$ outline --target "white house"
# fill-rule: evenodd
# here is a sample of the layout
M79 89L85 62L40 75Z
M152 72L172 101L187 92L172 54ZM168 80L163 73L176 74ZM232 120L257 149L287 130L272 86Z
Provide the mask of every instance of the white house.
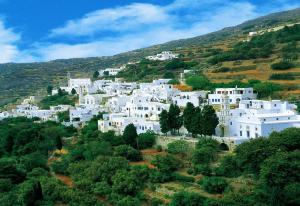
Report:
M246 140L252 138L261 137L259 136L267 137L274 131L278 132L291 127L296 127L300 128L300 117L295 110L295 105L285 102L278 100L267 101L259 100L243 100L239 103L239 107L235 109L230 109L229 106L228 96L224 95L222 99L223 104L220 113L218 114L220 121L220 123L217 129L217 133L221 136L225 136L243 138Z
M160 127L159 122L155 121L143 120L145 119L131 117L127 117L127 115L123 113L119 113L115 114L113 113L111 114L104 114L103 116L103 120L99 120L98 123L98 129L103 132L106 132L111 130L116 132L118 135L123 134L124 130L126 126L132 123L136 127L137 131L138 134L148 132L146 131L150 130L156 133L160 133Z
M11 117L11 114L9 112L5 111L4 112L0 112L0 121L2 121L4 119Z
M229 100L230 104L237 104L242 100L252 100L257 98L257 94L254 92L253 88L239 88L235 87L237 88L217 88L213 94L209 94L208 97L209 104L214 105L220 105L221 103L221 101L222 95L226 93L229 97Z
M99 75L100 77L107 76L116 76L118 73L126 68L125 66L122 66L118 68L107 68L103 70L101 70L99 71Z
M206 98L206 96L208 92L206 91L195 91L191 92L181 92L176 95L172 97L172 103L177 105L180 107L185 107L188 102L192 103L195 107L200 106L201 102L202 104Z
M164 51L160 53L153 56L147 56L146 59L156 61L162 61L171 60L175 58L178 58L178 55L173 53L170 51Z

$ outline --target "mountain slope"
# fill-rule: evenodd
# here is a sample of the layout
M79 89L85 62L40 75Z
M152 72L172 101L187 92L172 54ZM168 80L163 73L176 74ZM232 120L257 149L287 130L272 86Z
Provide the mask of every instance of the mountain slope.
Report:
M185 59L189 61L197 61L201 64L203 63L202 67L207 67L214 68L215 66L206 65L207 58L203 58L211 48L226 50L230 48L239 41L245 39L249 31L254 31L272 28L277 26L300 22L300 8L294 10L276 13L249 21L234 27L225 28L219 31L193 38L173 41L167 43L133 51L109 57L84 58L80 59L57 60L43 63L7 64L0 64L0 105L16 101L20 98L33 94L41 95L45 93L45 88L49 85L57 85L66 81L67 77L67 71L71 72L72 77L90 77L92 73L96 70L107 67L123 64L129 61L136 61L148 55L154 54L164 50L174 50L175 52L185 54ZM213 80L216 75L208 72L207 75ZM241 78L237 76L237 79Z

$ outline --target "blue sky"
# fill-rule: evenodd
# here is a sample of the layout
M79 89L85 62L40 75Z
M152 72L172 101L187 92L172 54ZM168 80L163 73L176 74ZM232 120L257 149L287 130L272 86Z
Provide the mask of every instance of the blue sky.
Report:
M13 62L24 62L45 61L57 59L114 55L119 53L173 40L197 36L241 23L247 20L274 12L296 8L300 6L299 0L204 0L148 0L144 1L118 0L0 0L0 63Z

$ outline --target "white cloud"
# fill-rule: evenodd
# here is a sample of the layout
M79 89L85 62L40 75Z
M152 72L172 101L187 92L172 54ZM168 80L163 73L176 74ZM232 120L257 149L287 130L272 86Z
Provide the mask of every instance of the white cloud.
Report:
M130 5L116 8L112 9L108 9L98 10L91 13L86 14L83 18L75 20L68 21L64 27L53 29L50 36L71 35L75 36L79 36L92 35L99 31L117 31L115 32L123 31L139 29L139 27L145 25L160 24L166 21L170 17L161 7L150 4L135 3Z
M0 63L4 63L14 61L16 56L19 54L19 51L16 45L20 38L19 34L16 34L13 30L9 28L5 28L3 21L0 20L0 52L1 50L0 59Z

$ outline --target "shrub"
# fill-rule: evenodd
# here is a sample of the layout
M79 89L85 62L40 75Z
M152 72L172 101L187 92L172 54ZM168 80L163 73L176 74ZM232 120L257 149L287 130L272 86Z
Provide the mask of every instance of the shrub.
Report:
M173 79L169 81L168 84L176 85L180 84L180 81L177 79Z
M227 155L221 159L220 164L216 169L215 171L217 175L221 176L230 177L236 177L240 175L241 173L241 171L234 156L230 155Z
M278 74L274 74L270 75L269 79L272 80L295 80L294 74L292 73L286 73L282 74L276 73Z
M206 77L202 76L192 76L190 77L186 80L187 85L191 86L194 90L205 89L209 88L210 82Z
M115 148L114 155L119 156L125 157L127 159L131 161L138 161L142 160L142 157L140 152L132 147L128 145L121 145L116 147Z
M200 183L204 189L206 191L213 194L222 193L223 193L228 186L228 185L227 181L223 178L219 177L204 177L200 182Z
M176 180L182 182L195 182L195 178L194 177L186 176L182 175L178 173L173 173L173 175L172 175L174 180Z
M143 133L138 136L138 145L139 149L143 149L150 148L154 145L156 136L155 133L154 133L150 131L145 132L147 133Z
M210 176L212 172L212 171L209 165L207 164L200 164L202 165L196 164L198 165L194 165L193 168L194 175L201 174L206 176Z
M160 145L156 145L155 149L159 152L162 152L162 146Z
M170 204L170 206L200 206L204 204L205 199L206 198L196 193L191 192L181 191L182 192L178 192L173 195L172 200Z
M189 175L193 174L194 170L192 168L188 168L187 171L187 172Z
M226 67L223 67L213 70L213 73L223 73L231 71L231 69Z
M282 61L281 62L272 64L271 67L273 70L287 70L294 67L294 64L290 62Z

